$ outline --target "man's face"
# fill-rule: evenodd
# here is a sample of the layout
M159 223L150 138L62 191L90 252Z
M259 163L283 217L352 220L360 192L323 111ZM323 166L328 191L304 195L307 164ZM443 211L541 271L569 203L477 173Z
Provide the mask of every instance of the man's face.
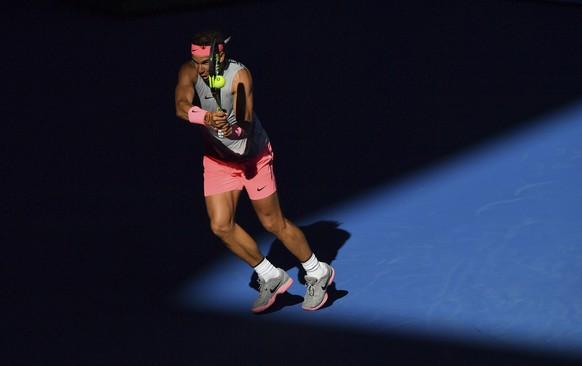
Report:
M208 56L196 56L192 55L192 62L194 65L200 77L202 77L204 81L208 81L209 71L209 65L210 67L209 61L210 57ZM222 63L224 61L225 55L224 57L224 52L220 52L220 62Z
M192 61L200 77L202 77L205 82L208 78L209 74L209 56L199 57L192 55Z

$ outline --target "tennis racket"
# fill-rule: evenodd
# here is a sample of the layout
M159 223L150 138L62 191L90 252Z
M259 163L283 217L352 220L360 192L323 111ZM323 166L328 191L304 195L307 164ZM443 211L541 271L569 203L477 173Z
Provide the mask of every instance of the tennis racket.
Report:
M224 87L225 82L224 77L220 73L220 54L217 41L216 39L213 39L210 50L209 67L209 85L211 89L211 92L217 104L217 111L222 111L220 93L220 88Z

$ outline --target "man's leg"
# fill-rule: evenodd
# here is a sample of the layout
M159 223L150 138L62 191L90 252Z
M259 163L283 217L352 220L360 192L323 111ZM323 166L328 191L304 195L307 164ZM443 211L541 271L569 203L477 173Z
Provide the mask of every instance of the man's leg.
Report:
M292 254L301 262L307 261L313 254L311 249L302 231L291 222L284 217L280 206L277 193L276 192L265 198L251 201L259 219L265 229L277 237Z
M232 252L251 266L256 271L259 276L259 295L252 305L251 310L256 313L260 312L265 310L273 304L277 295L286 292L293 282L287 273L281 269L274 267L263 255L254 240L234 220L236 208L241 191L236 190L205 197L212 231L219 237Z
M237 190L218 194L205 197L206 204L212 232L223 241L226 246L236 255L252 267L256 266L263 260L263 256L253 238L235 222L235 216L236 208L241 192Z
M328 299L327 288L333 281L335 274L334 269L327 263L319 262L313 253L302 231L290 221L283 216L280 206L277 193L276 192L265 198L251 201L261 222L265 229L275 235L283 244L301 263L307 274L305 277L307 290L302 307L306 310L316 310L322 307Z

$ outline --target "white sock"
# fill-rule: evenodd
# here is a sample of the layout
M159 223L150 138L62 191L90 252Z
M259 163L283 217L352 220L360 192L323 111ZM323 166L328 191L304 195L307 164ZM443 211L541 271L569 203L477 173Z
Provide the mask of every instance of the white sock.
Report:
M269 281L270 279L278 277L280 273L279 269L273 266L271 262L265 257L262 262L260 262L257 266L253 268L260 278L261 278L266 281Z
M308 277L313 277L319 280L320 279L327 274L327 269L325 266L321 265L317 258L316 258L315 254L311 254L313 255L306 261L301 263L305 270Z

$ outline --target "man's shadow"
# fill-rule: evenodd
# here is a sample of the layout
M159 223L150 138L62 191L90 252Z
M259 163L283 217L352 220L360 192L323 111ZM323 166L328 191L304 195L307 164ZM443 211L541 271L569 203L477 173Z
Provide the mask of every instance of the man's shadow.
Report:
M341 247L347 242L351 235L349 232L339 228L340 223L332 221L318 221L307 226L300 227L304 234L312 250L320 261L330 264L335 260ZM277 238L271 244L269 251L266 256L273 265L287 271L295 267L298 267L298 279L301 284L305 285L305 271L300 263L284 246ZM297 305L303 301L303 296L287 293L278 295L277 300L272 306L260 314L263 314L275 312L287 306ZM337 300L347 295L349 291L343 290L337 290L335 280L327 289L328 299L326 303L322 308L330 307ZM258 278L255 271L251 277L249 286L258 291Z

